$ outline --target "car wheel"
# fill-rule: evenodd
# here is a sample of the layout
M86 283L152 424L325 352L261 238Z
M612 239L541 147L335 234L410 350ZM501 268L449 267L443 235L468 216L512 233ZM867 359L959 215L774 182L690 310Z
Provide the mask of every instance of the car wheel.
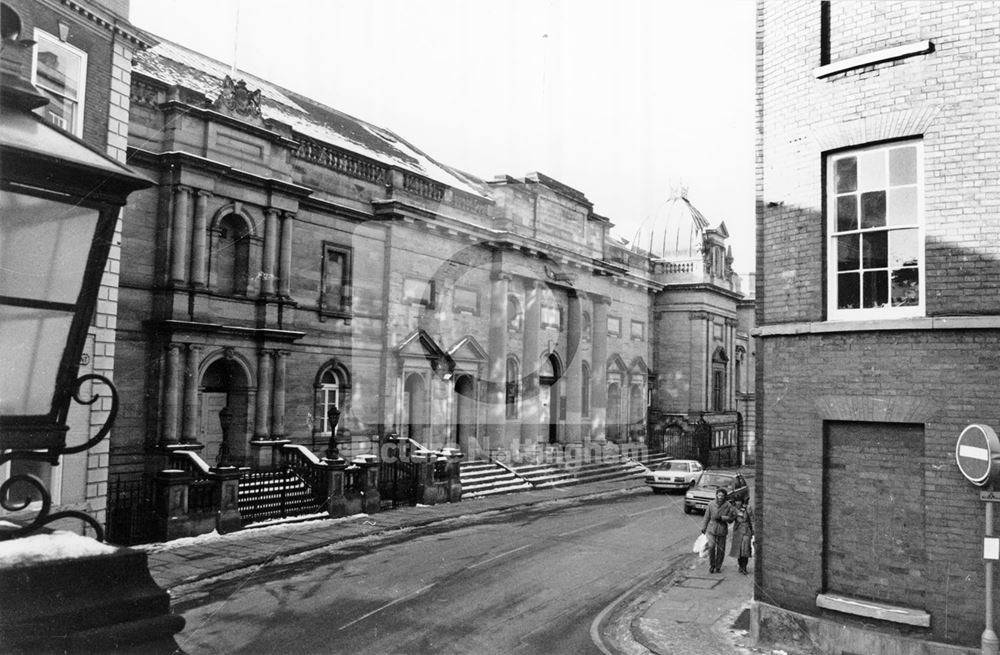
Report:
M692 511L690 507L686 505L685 505L683 509L685 514L690 514Z
M661 494L663 490L662 490L658 488L652 488L652 492L657 495Z

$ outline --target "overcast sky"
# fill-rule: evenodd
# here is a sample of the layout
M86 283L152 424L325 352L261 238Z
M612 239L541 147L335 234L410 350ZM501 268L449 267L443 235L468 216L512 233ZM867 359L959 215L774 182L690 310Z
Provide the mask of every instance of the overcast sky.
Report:
M612 219L617 234L630 241L642 220L655 216L675 186L687 185L689 199L714 225L724 220L729 228L738 272L752 271L754 263L754 0L329 0L238 0L202 0L132 0L131 20L138 26L230 64L235 57L239 68L403 136L435 158L483 178L540 171L587 194L596 212Z

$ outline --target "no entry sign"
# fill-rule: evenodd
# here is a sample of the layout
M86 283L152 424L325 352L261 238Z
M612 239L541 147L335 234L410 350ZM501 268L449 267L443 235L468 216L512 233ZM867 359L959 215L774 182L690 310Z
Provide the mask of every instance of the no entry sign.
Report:
M994 430L987 425L977 424L971 424L961 432L956 445L956 461L961 472L970 482L982 487L1000 472L1000 440Z

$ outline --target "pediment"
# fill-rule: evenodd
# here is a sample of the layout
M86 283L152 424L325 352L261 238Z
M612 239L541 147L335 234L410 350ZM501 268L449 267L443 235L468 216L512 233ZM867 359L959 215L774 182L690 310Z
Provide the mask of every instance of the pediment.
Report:
M480 345L474 337L470 336L466 336L460 340L448 350L448 354L456 361L475 362L485 362L488 358L488 354Z

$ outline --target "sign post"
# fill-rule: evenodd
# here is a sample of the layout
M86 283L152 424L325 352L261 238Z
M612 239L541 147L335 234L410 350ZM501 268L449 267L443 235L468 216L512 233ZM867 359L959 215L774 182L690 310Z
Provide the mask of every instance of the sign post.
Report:
M972 483L981 487L993 482L1000 473L1000 442L995 431L991 427L981 424L971 424L962 431L956 443L956 462L962 474ZM985 535L983 544L984 552L986 593L985 602L985 624L981 639L981 655L1000 655L1000 642L993 626L993 588L994 564L997 541L993 534L994 518L994 505L1000 498L994 499L994 491L982 491L979 497L986 502Z

